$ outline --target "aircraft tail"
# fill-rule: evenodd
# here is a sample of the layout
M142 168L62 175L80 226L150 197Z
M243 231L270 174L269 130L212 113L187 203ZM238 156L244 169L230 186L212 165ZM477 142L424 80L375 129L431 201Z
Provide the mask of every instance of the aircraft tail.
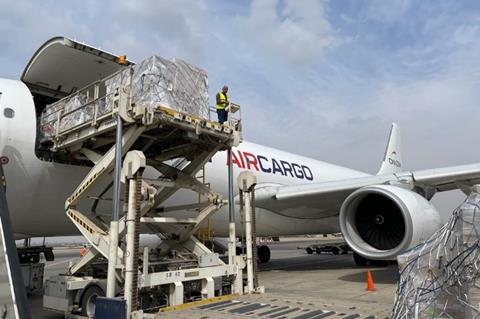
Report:
M398 126L396 123L392 123L390 134L384 157L382 164L379 171L378 171L377 175L389 174L396 173L402 171L403 161L402 163L401 144L400 131Z

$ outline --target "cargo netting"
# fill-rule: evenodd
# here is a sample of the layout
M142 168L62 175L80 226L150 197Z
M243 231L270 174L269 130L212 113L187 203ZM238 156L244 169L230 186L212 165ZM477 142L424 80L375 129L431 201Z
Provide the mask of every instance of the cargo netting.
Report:
M79 91L55 103L48 105L42 114L41 123L42 130L45 137L53 136L57 133L68 131L83 124L91 123L95 124L106 115L111 114L114 106L114 94L119 88L128 89L131 98L130 104L144 106L150 110L159 106L167 107L185 113L207 119L209 118L208 78L206 71L182 60L176 59L168 60L155 55L136 65L132 69L126 68Z
M461 319L480 318L480 246L480 197L479 190L476 185L474 189L463 203L456 209L447 223L428 240L398 257L400 276L391 318L395 319L414 318L457 318Z

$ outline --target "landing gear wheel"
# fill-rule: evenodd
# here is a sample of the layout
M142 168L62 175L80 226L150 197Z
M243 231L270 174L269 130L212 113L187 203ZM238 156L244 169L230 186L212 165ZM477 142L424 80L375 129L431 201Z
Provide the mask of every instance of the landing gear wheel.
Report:
M313 249L309 247L307 247L306 250L307 254L311 254L309 255L313 254Z
M257 255L260 262L261 263L267 263L270 259L270 250L268 246L264 245L257 247Z
M353 254L353 258L357 266L366 266L368 261L367 259L360 255L355 252Z
M83 294L81 301L81 315L83 316L87 316L88 318L92 318L95 314L95 308L96 298L100 296L100 297L105 296L105 292L100 287L96 285L91 285L93 286L88 287Z
M339 253L339 249L335 247L333 249L332 247L332 252L334 255L338 255Z

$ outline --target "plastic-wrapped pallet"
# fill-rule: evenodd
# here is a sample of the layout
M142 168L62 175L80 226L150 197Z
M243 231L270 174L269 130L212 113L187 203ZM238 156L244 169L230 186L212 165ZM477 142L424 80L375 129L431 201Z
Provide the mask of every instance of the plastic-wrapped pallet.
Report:
M199 116L207 119L209 114L208 91L208 79L206 71L184 61L176 59L171 60L167 60L157 56L152 56L134 67L134 73L132 83L132 103L145 106L151 108L161 105L186 113Z
M453 214L448 223L428 240L397 258L399 265L401 276L398 286L391 318L395 319L420 318L460 318L464 319L476 318L480 317L480 188L476 185L465 201Z
M158 106L165 106L186 113L199 116L207 119L209 115L208 90L208 79L206 71L199 68L182 60L176 59L170 60L164 59L158 56L153 56L146 59L134 67L132 82L132 104L145 106L149 108L154 108ZM106 81L107 103L106 109L110 111L113 106L113 94L117 88L128 84L129 76L129 70L124 70Z
M59 131L65 131L81 124L93 118L94 109L93 104L86 105L87 99L85 95L77 94L70 98L48 105L42 113L41 124L44 137L51 137L56 126L59 112L66 115L62 116L59 126Z
M57 123L58 117L59 112L65 108L65 104L63 100L56 103L48 105L42 113L41 122L40 122L43 135L46 139L52 137L55 128Z
M87 101L87 97L82 94L76 94L66 101L64 108L64 114L68 115L63 116L60 122L59 128L61 132L72 128L82 124L92 119L94 112L94 105L90 104L86 105Z
M89 89L75 93L71 96L58 102L48 105L42 115L42 128L46 137L50 137L56 124L56 120L59 112L62 116L59 127L60 132L68 130L93 119L95 112L95 106L97 106L97 119L112 111L114 103L114 95L117 89L130 87L131 91L131 103L137 105L144 106L151 109L160 106L168 107L189 114L205 118L209 118L208 79L206 71L184 61L176 59L169 60L156 56L152 56L133 67L133 74L130 79L131 70L127 68L116 73L104 80L104 85L100 89L103 93L93 102L93 96L92 91L88 100L86 93Z

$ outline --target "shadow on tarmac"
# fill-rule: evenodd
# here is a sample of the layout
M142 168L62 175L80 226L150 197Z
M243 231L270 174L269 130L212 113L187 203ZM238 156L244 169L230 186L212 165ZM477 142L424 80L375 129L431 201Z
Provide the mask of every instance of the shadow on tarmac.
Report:
M323 270L346 269L357 269L362 268L355 265L352 255L313 255L294 256L288 258L276 259L272 259L269 263L259 265L261 271L273 271L277 270L294 271L306 271Z
M355 265L352 255L312 255L298 256L281 259L273 259L268 263L259 265L260 271L290 271L288 272L300 271L337 270L344 269L353 271L353 273L337 278L340 280L352 282L366 282L366 276L367 270L371 271L375 283L384 284L393 284L397 282L399 274L398 273L398 266L392 265L383 268L366 266L367 267L362 267Z
M42 304L43 306L43 298L40 294L37 294L33 295L29 295L28 298L30 309L32 313L32 318L37 319L62 319L66 317L62 314L60 314L55 312L51 312L43 309Z
M338 278L340 280L354 282L366 282L366 278L367 270L370 270L371 272L374 283L383 284L395 284L397 281L399 276L398 271L398 267L393 265L392 266L386 267L382 269L376 269L372 270L368 268L364 268L363 267L364 271L343 276Z

